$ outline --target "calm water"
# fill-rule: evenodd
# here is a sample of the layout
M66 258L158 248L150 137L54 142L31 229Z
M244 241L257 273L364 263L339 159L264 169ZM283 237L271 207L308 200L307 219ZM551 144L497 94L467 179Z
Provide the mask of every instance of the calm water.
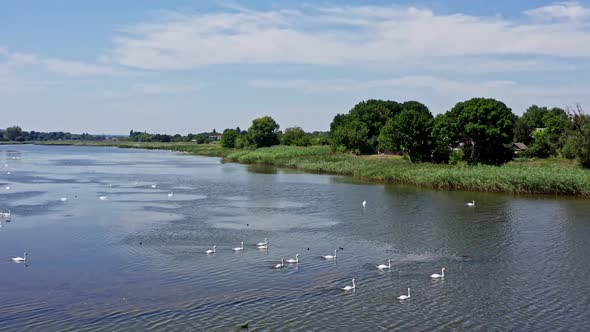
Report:
M222 164L219 159L191 156L169 152L77 147L0 146L0 209L12 209L11 223L3 221L0 230L0 329L30 331L240 331L239 325L249 322L250 331L446 331L450 330L549 331L587 330L590 323L590 200L581 199L433 191L401 186L367 185L342 177L315 175L234 164ZM292 258L298 252L302 263L280 270L271 267L283 258ZM28 264L12 263L9 257L22 256L24 251L30 252ZM253 245L268 236L271 242L269 251L259 250ZM443 267L447 269L444 280L431 280L428 276ZM356 277L357 289L349 294L339 290ZM391 257L392 271L379 272L374 265L385 263ZM409 286L413 290L410 301L396 300ZM341 247L336 262L320 259ZM243 240L246 246L243 254L231 251ZM202 252L215 244L218 252L212 256ZM476 199L476 208L467 208L465 202Z

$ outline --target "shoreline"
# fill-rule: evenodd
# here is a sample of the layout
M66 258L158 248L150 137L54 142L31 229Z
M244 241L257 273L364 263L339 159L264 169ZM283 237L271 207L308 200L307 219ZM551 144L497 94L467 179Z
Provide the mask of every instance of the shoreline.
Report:
M476 166L464 166L424 163L414 164L398 156L357 156L332 152L328 146L295 147L287 146L276 146L254 150L243 150L224 148L216 144L141 142L98 142L90 141L60 142L49 141L47 142L25 142L21 144L79 146L108 146L122 148L165 150L221 158L225 161L253 165L271 165L277 167L300 170L309 173L339 175L347 176L376 183L403 184L439 190L454 191L491 192L519 195L545 195L583 197L590 197L590 170L585 170L575 166L574 162L558 159L539 160L528 162L512 162L503 166L480 165Z

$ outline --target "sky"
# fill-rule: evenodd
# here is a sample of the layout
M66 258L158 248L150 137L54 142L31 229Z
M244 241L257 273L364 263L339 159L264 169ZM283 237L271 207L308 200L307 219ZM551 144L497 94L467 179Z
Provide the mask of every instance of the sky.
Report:
M24 130L86 132L97 134L125 134L132 130L156 133L183 134L239 127L246 129L255 117L270 115L284 128L300 126L309 131L329 129L330 122L337 113L345 113L360 101L370 99L417 100L427 105L433 114L445 113L458 102L475 97L497 98L520 115L532 104L565 108L580 104L590 110L590 1L490 0L318 1L267 0L245 1L165 0L120 1L39 0L35 1L5 1L0 4L0 128L19 124Z

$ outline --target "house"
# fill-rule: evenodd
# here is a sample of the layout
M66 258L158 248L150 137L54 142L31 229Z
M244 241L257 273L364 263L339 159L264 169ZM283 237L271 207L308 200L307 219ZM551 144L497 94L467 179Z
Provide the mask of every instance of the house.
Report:
M526 151L529 148L523 143L513 143L511 149L517 153Z
M221 134L212 134L214 135L209 135L209 140L214 141L220 141L222 139L223 135Z

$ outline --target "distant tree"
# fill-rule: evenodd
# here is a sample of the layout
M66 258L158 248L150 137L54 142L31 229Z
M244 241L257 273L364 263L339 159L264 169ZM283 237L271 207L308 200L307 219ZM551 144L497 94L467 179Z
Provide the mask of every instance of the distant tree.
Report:
M11 141L15 141L18 137L22 137L23 132L22 131L21 127L17 126L13 126L5 129L4 136L5 134L5 138Z
M364 154L375 153L378 147L378 138L382 128L386 123L390 119L399 113L403 109L402 105L394 101L374 100L367 100L357 104L350 110L348 114L339 114L335 116L330 126L331 130L331 140L333 147L343 148L347 150L359 152ZM357 129L356 133L349 137L342 132L344 127ZM352 137L359 133L359 130L364 132L366 128L366 136L362 139L359 137Z
M248 130L248 139L252 145L258 148L261 147L267 147L279 144L278 132L279 126L272 117L268 116L264 116L253 120L252 124Z
M309 135L300 127L292 127L287 129L286 128L281 140L281 144L285 145L304 146L309 146L311 143L311 139Z
M534 144L532 144L526 152L526 155L530 157L547 158L556 153L555 147L550 140L549 130L545 129L541 129L536 131L532 133L534 140Z
M238 131L234 129L225 129L223 133L223 135L220 142L221 146L227 148L234 148L236 144L236 139L240 136L239 131Z
M235 130L237 131L235 132L241 133L241 130L239 126L238 127L237 126Z
M331 134L331 144L335 150L340 152L349 151L359 154L366 154L374 152L371 140L369 138L369 130L366 124L357 120L353 120L337 127Z
M570 114L572 125L572 129L570 133L577 147L576 152L576 156L580 164L584 168L590 168L590 115L585 114L581 106L577 104L576 110L570 112Z
M418 102L406 102L402 111L392 119L389 120L383 128L379 137L380 147L385 150L396 151L400 150L407 154L412 162L420 162L429 160L431 156L432 136L432 132L434 120L432 115L426 106Z
M458 103L439 120L439 125L444 127L438 129L442 134L446 135L451 143L458 146L462 144L468 163L474 165L479 163L492 164L502 164L512 159L513 154L510 148L506 146L512 139L514 127L515 117L511 110L503 103L494 99L474 98L467 101Z

